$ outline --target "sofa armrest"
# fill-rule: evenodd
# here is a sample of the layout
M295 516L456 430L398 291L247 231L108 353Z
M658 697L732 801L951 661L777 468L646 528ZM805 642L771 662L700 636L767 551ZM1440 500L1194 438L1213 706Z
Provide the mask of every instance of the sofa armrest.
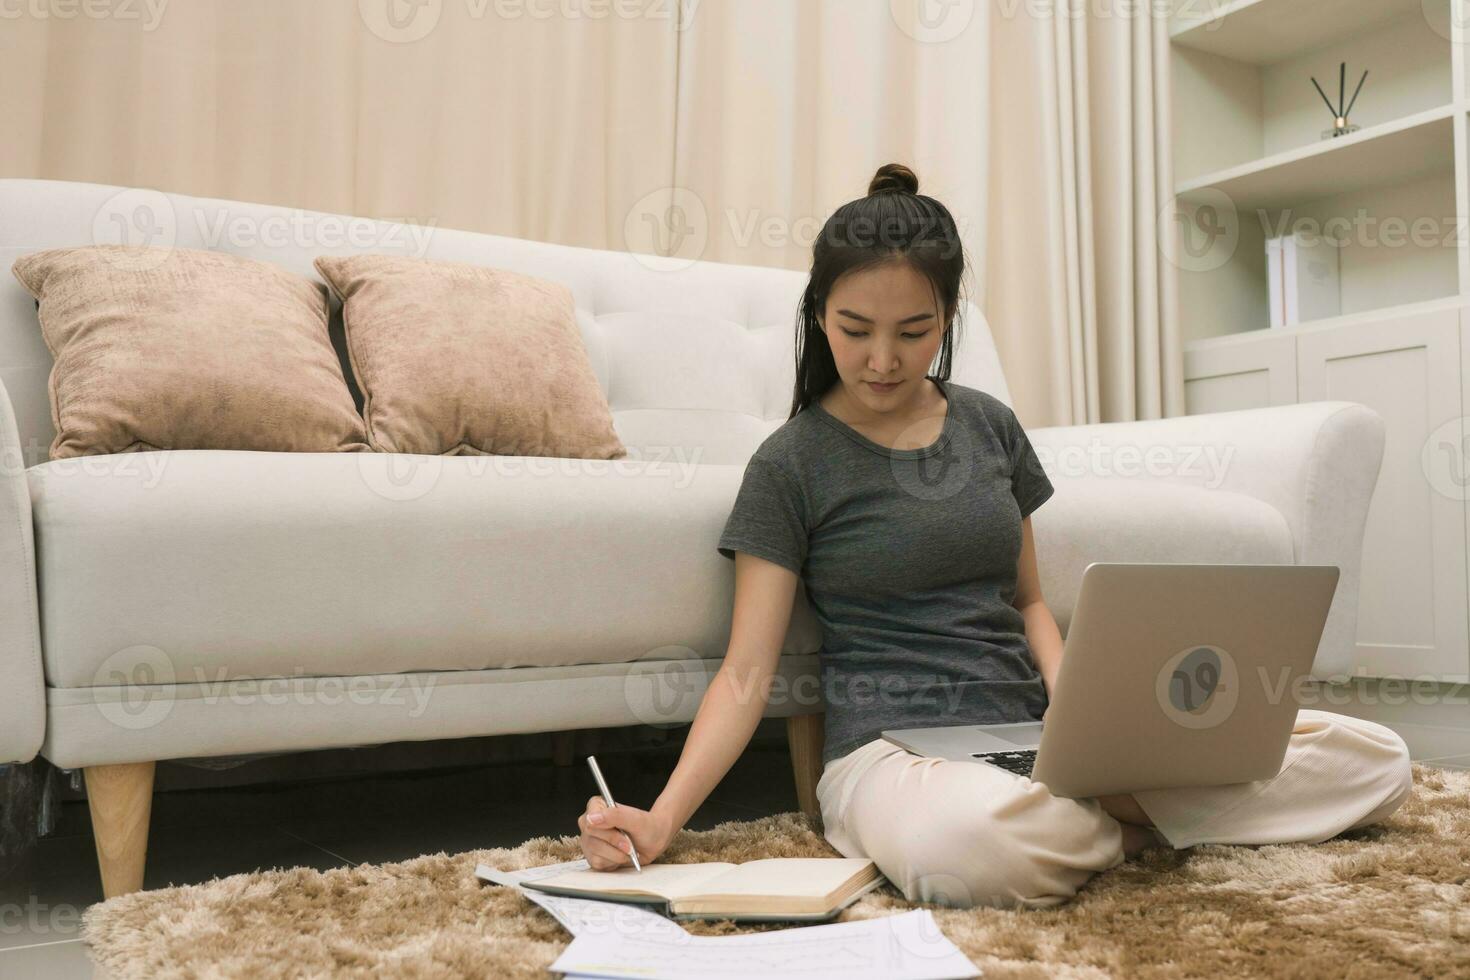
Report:
M44 685L39 628L31 502L24 457L11 401L0 383L0 763L31 761L40 749L44 732Z
M1259 499L1234 492L1156 483L1144 484L1093 478L1058 477L1056 495L1038 511L1033 522L1038 564L1044 597L1065 637L1069 628L1087 565L1097 562L1234 564L1294 564L1292 534L1280 512Z
M1320 401L1293 405L1133 422L1039 428L1027 432L1045 469L1062 494L1071 480L1126 481L1135 485L1175 485L1240 494L1267 503L1282 515L1291 533L1293 564L1336 565L1341 571L1312 674L1322 679L1354 674L1362 543L1370 504L1382 462L1386 436L1385 420L1369 406L1347 401Z

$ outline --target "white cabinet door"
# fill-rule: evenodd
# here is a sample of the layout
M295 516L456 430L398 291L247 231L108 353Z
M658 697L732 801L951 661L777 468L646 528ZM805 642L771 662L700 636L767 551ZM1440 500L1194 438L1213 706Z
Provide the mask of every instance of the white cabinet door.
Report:
M1354 672L1373 677L1431 678L1444 682L1470 681L1470 645L1467 641L1466 509L1463 494L1445 481L1446 460L1433 444L1461 420L1461 309L1454 308L1298 334L1298 394L1301 402L1342 399L1367 404L1382 415L1387 425L1384 456L1365 531Z
M1204 346L1184 352L1184 367L1186 414L1193 415L1292 404L1297 401L1296 345L1294 336L1259 330L1260 336L1226 345Z

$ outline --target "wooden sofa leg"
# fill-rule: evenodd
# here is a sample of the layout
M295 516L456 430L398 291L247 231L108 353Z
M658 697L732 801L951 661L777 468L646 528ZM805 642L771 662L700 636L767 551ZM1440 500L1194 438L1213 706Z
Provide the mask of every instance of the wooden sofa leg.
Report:
M146 762L85 767L84 774L104 896L108 898L140 890L143 883L155 766L153 761Z
M824 713L787 716L787 731L790 755L794 773L799 808L805 815L817 817L821 814L817 800L816 787L822 772L822 758L824 742Z

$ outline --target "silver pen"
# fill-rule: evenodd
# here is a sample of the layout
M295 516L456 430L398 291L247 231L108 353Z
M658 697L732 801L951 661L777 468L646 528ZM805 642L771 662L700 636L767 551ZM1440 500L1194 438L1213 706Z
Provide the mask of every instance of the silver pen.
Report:
M610 808L616 805L594 757L589 755L587 760L596 781L605 804ZM620 834L628 840L630 857L636 870L641 872L641 867L635 847L631 838L626 832L619 830Z

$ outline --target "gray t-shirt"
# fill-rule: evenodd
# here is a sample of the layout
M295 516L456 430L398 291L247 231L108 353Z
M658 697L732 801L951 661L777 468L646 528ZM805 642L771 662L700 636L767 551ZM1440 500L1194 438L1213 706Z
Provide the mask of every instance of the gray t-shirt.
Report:
M1031 655L1021 612L1013 607L1022 539L1020 522L1055 492L1013 411L987 392L931 377L949 400L939 440L921 449L891 450L867 438L814 402L767 437L750 459L717 550L732 561L737 549L766 559L800 574L824 637L819 659L825 715L824 765L894 728L1038 721L1048 702L1044 683Z

